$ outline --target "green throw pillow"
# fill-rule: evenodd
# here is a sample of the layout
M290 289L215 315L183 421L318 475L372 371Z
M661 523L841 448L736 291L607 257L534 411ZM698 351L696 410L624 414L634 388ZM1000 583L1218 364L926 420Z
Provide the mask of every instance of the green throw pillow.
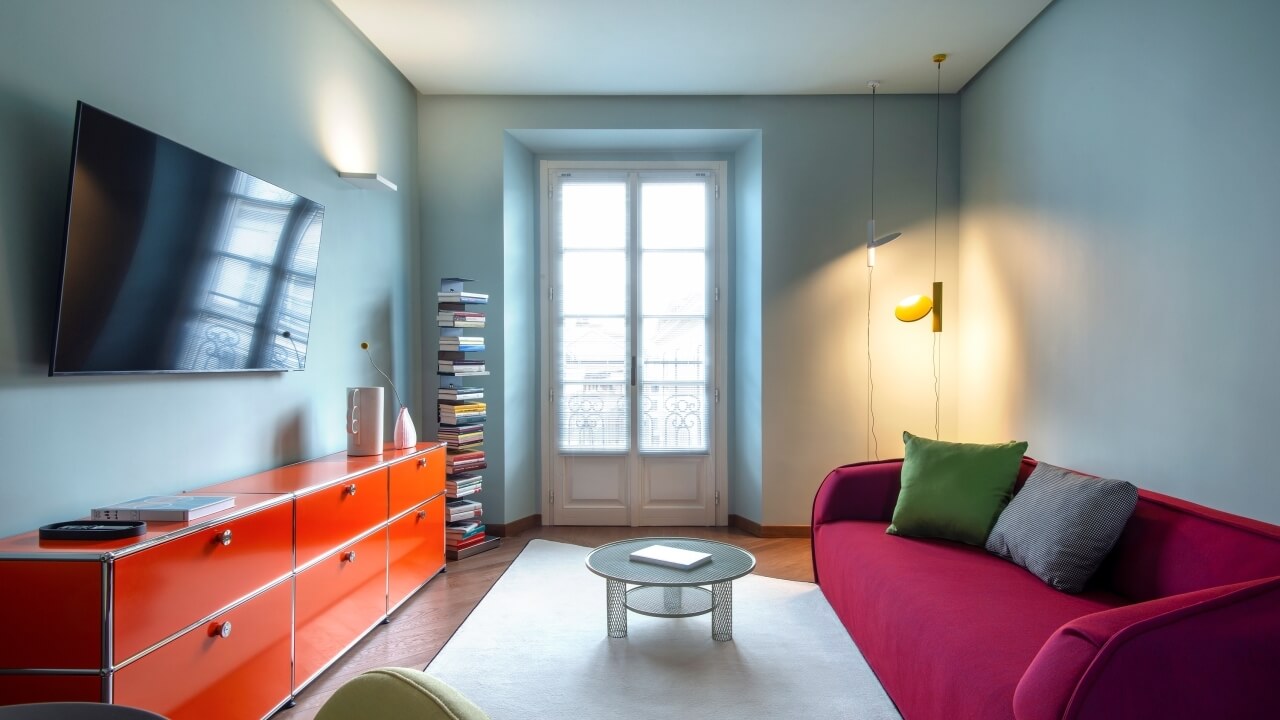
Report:
M896 535L948 539L982 547L1002 510L1008 502L1027 446L1026 441L991 445L956 443L927 439L904 432L906 450L901 475L901 491L887 532Z

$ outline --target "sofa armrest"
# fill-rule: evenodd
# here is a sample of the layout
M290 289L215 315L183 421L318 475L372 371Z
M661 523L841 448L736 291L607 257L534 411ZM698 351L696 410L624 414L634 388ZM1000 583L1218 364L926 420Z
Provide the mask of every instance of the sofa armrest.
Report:
M1171 596L1091 614L1064 625L1043 646L1022 677L1014 693L1013 707L1016 720L1101 720L1105 718L1268 718L1280 704L1280 686L1274 681L1280 671L1280 576Z
M815 497L812 515L812 526L844 520L890 521L899 494L902 459L859 463L842 466L831 471L822 482Z

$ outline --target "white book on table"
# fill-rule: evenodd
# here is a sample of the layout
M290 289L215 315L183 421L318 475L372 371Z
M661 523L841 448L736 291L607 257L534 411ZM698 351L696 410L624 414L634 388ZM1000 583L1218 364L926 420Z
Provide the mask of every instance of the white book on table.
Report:
M712 558L711 554L659 545L654 545L632 552L629 557L634 561L686 570L695 568L710 562Z

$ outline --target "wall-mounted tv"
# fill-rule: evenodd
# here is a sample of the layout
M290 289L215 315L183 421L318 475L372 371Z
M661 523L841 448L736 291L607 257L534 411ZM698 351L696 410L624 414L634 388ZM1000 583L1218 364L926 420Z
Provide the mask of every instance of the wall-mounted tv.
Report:
M137 373L179 373L302 370L305 366L324 210L323 206L81 102L77 106L62 272L49 375Z

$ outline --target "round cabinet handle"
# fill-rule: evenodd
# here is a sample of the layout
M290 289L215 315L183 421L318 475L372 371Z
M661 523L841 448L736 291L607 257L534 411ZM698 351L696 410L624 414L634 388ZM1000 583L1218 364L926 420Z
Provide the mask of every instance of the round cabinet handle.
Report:
M352 496L356 495L357 488L357 484L353 483L346 486L345 491L347 495Z
M353 550L344 553L342 557L343 561L353 563L356 559L356 552Z
M417 464L418 468L423 468L426 466L427 462L426 458L420 458Z
M232 629L232 625L230 621L225 621L216 627L216 634L222 638L227 638L230 636Z
M224 546L229 546L232 541L232 529L227 529L215 536L215 542L219 543Z
M417 519L420 521L426 518L427 514L427 510L420 510L417 514Z

